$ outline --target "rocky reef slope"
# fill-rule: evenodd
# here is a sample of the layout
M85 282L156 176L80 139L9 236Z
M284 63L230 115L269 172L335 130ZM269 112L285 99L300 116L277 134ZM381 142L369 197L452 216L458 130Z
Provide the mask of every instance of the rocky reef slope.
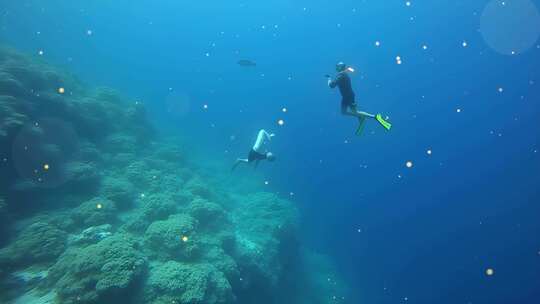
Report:
M273 194L255 189L252 193L240 194L226 189L217 176L205 174L189 161L189 153L180 143L158 138L146 118L142 103L123 98L109 88L88 89L70 75L35 59L3 47L0 53L0 291L0 303L164 303L191 304L246 303L289 303L308 304L345 302L343 288L327 260L302 248L297 236L298 214L292 203Z

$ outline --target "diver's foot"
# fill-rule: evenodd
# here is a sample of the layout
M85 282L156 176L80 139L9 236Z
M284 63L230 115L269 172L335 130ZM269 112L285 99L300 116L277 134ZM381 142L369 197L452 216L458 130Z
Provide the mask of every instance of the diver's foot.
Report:
M381 114L377 114L375 118L386 130L390 130L392 126L392 124L383 119Z

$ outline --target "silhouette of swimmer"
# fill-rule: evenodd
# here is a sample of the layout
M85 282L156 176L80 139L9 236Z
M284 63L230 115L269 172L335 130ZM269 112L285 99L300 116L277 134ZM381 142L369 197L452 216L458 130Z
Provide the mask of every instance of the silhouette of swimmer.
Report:
M266 149L267 145L275 135L274 133L269 134L266 130L262 129L258 132L257 138L252 148L249 152L247 158L238 158L232 168L233 171L239 164L243 163L247 164L254 163L254 167L256 168L261 160L267 160L271 162L275 161L275 157L274 154Z
M356 132L357 136L361 134L364 124L366 118L372 118L377 120L385 129L390 130L391 124L382 118L381 114L374 115L366 112L358 111L356 102L355 101L355 94L352 88L351 79L348 73L355 71L342 62L338 62L336 65L336 69L337 75L333 80L330 75L325 75L328 80L328 86L333 89L333 88L338 87L342 97L341 106L341 113L344 115L357 117L359 121L359 125Z

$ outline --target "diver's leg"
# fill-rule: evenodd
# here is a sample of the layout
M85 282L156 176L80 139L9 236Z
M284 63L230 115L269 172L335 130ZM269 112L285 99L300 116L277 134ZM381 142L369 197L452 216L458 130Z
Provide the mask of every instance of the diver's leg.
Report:
M364 117L375 118L376 116L372 114L365 112L361 111L357 111L358 114Z
M364 118L356 111L356 107L354 105L354 103L352 104L342 102L341 107L341 111L342 115L351 116L359 118Z
M376 116L372 114L366 112L360 111L358 111L356 103L353 103L350 107L351 111L355 113L357 117L362 118L367 118L365 117L371 118L375 118Z
M235 162L231 170L231 171L235 170L238 165L242 163L247 163L249 162L248 159L242 159L238 158Z

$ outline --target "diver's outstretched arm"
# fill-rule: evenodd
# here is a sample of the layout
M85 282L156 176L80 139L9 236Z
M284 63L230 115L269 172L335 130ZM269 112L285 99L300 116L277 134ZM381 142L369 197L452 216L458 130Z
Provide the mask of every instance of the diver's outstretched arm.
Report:
M242 159L238 158L235 162L231 169L231 171L234 171L239 164L243 163L247 163L249 162L248 159Z

